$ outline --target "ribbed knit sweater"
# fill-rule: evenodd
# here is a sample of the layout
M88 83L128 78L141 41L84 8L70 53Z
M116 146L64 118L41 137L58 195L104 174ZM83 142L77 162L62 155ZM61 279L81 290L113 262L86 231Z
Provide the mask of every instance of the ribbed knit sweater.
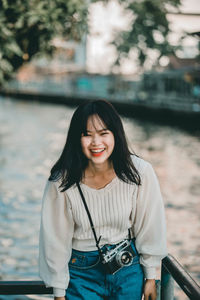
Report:
M80 185L85 197L95 228L98 237L101 235L100 247L106 244L115 244L128 237L128 228L131 228L133 235L136 239L136 246L137 250L140 255L140 262L143 267L145 279L153 279L156 275L156 267L160 266L161 259L167 256L165 215L163 202L158 181L151 164L135 156L132 156L133 162L141 177L142 185L130 184L121 181L117 176L108 184L104 188L96 190L82 183ZM64 296L70 280L68 265L71 255L72 248L81 251L88 251L97 250L87 214L81 199L77 186L75 184L64 192L60 192L59 187L60 182L47 181L43 198L39 248L39 272L40 276L45 283L47 287L54 287L54 296Z

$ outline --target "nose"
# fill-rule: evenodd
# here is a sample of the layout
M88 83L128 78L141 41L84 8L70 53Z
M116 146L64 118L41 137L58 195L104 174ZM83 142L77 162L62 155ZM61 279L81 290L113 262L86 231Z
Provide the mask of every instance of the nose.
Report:
M100 144L100 139L99 135L95 134L92 138L92 145L95 145L96 146Z

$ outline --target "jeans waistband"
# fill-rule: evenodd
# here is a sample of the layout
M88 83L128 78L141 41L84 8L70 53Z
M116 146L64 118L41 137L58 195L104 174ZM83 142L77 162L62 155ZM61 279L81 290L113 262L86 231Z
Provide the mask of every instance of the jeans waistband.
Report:
M71 250L81 255L99 255L99 254L98 250L86 251L82 251L74 249ZM115 244L106 244L101 247L101 250L105 250L106 248L110 249L114 248L122 242L121 240L119 243ZM135 238L132 238L131 240L133 244L134 248L136 251L137 255L139 255L135 246Z

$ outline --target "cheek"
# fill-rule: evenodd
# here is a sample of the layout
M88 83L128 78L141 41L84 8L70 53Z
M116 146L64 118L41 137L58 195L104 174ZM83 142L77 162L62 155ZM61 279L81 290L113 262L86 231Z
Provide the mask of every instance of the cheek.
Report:
M115 140L113 138L112 149L113 150L114 150L115 144Z
M115 140L113 135L109 140L108 142L110 149L112 149L113 151L115 144Z
M86 150L89 144L89 141L86 139L82 138L81 141L81 146L83 151Z

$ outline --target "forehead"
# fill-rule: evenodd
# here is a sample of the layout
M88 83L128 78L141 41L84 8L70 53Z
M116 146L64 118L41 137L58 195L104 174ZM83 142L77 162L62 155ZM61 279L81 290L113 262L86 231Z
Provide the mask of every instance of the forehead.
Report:
M97 115L92 115L88 118L87 123L87 130L91 131L93 130L97 131L95 130L99 131L97 130L107 129L107 127L101 118Z

